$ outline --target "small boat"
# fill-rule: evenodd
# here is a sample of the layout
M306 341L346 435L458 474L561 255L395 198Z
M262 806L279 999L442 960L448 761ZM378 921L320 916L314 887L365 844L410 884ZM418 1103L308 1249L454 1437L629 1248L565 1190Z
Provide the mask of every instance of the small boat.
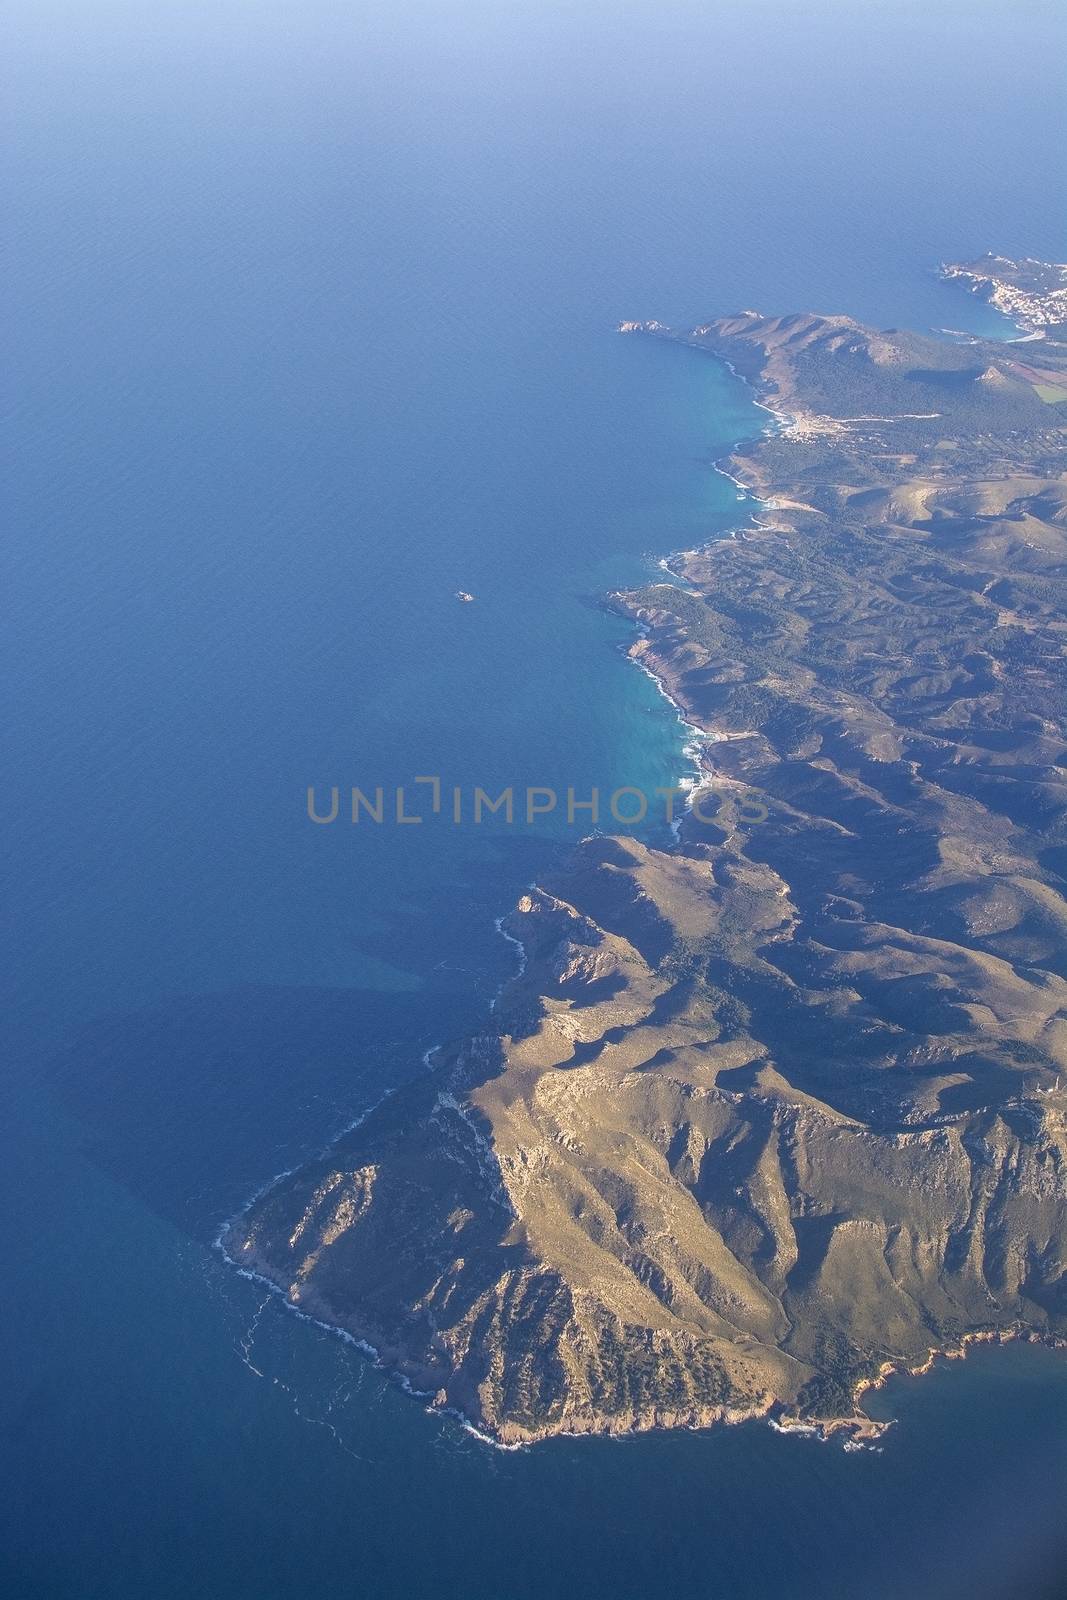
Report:
M460 601L466 603L472 602L475 598L473 594L467 591L460 589L455 592L455 598Z

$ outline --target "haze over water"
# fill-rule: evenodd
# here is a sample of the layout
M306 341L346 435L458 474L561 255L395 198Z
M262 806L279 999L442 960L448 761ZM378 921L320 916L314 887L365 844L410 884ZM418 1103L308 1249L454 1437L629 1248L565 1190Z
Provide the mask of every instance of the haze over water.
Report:
M503 5L37 4L8 7L3 276L11 317L5 570L7 928L5 1240L2 1575L17 1600L203 1595L215 1600L428 1594L490 1600L569 1594L931 1598L1053 1592L1057 1514L1067 1481L1067 1364L1043 1351L991 1351L882 1397L901 1422L877 1456L782 1440L763 1428L612 1443L556 1441L519 1456L488 1451L397 1392L340 1341L291 1317L225 1268L209 1247L220 1221L271 1174L314 1152L440 1039L476 1021L513 960L492 921L566 845L566 828L314 827L303 812L306 786L400 784L426 772L465 786L669 784L686 766L671 708L622 655L629 631L595 604L606 590L645 578L668 551L729 530L744 510L708 461L767 420L736 380L696 354L614 335L620 317L689 322L741 308L844 311L878 324L1011 331L930 269L989 250L1063 260L1062 24L1053 6L543 5L531 16Z

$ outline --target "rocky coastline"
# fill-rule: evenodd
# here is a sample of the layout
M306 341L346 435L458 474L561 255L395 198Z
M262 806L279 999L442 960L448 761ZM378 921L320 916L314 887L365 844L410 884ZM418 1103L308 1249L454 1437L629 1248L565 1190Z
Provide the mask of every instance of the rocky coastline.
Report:
M1048 378L1067 373L1067 350L1050 329L1036 377L1009 344L956 345L836 318L745 313L678 333L652 323L622 329L701 347L752 382L776 425L722 465L764 504L744 534L671 559L682 585L652 585L611 598L642 630L630 652L705 736L698 806L669 852L628 837L587 839L558 877L525 895L503 926L525 955L481 1034L435 1053L431 1071L385 1102L321 1158L264 1193L226 1229L221 1245L239 1266L272 1282L295 1310L346 1330L406 1383L498 1444L759 1419L864 1444L883 1428L863 1415L862 1395L893 1371L919 1372L977 1339L1067 1337L1067 548L1067 433Z

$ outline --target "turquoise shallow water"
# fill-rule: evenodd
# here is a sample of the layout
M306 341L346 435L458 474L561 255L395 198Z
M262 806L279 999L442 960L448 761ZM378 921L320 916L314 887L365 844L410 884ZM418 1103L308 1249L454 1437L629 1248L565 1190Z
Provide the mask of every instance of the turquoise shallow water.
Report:
M999 1350L886 1394L903 1419L881 1455L852 1456L759 1430L492 1454L397 1393L338 1341L294 1320L224 1269L209 1247L219 1220L270 1174L315 1150L437 1040L477 1019L511 961L491 922L567 840L563 829L315 829L304 817L305 785L398 783L430 771L459 784L655 785L684 765L671 708L622 657L628 630L597 606L604 590L645 577L664 553L729 528L738 503L708 459L765 420L731 377L695 354L613 334L624 315L682 321L742 307L842 309L883 324L1001 326L929 273L937 258L986 250L1062 256L1056 14L1038 7L850 6L541 7L532 18L492 7L223 4L13 6L5 19L11 116L1 175L10 219L2 266L13 317L7 418L6 839L5 1315L0 1562L16 1597L400 1595L653 1594L677 1587L709 1596L999 1595L1009 1580L1031 1594L1057 1569L1051 1505L1063 1492L1067 1369L1047 1352Z

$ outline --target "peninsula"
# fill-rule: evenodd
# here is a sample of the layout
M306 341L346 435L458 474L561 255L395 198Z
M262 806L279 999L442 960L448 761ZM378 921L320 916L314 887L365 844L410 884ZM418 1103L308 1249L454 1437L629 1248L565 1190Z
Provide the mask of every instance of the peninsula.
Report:
M1067 1337L1067 333L1051 316L1025 345L871 330L846 317L744 313L685 331L632 323L626 330L697 347L746 376L777 421L722 466L763 502L750 526L671 562L677 581L611 597L641 628L632 650L705 734L700 806L670 851L624 836L586 839L566 869L524 896L503 926L525 955L480 1033L433 1053L430 1067L308 1167L277 1182L229 1225L223 1246L235 1262L271 1281L294 1307L367 1341L385 1366L501 1444L568 1432L612 1433L758 1417L869 1435L861 1393L891 1368L919 1369L974 1337ZM1022 283L1029 308L1055 305L1064 268L997 261L993 286Z

